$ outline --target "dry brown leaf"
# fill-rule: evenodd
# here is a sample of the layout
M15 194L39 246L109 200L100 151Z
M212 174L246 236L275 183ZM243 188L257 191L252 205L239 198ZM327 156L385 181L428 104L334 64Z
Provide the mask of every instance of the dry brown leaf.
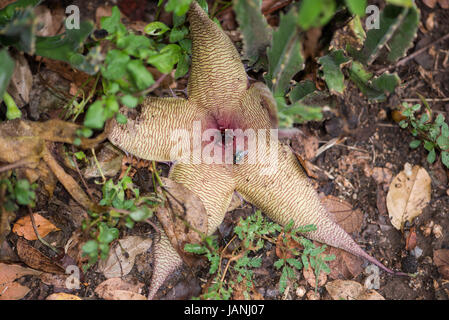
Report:
M101 298L108 300L147 300L146 297L140 294L142 289L143 285L142 283L132 284L125 281L119 278L111 278L101 283L95 290L95 293Z
M59 293L54 293L50 295L45 299L47 300L82 300L81 298L75 295L61 292Z
M108 258L105 260L101 260L98 267L98 271L102 272L106 278L122 277L128 274L134 266L136 256L145 252L152 246L152 239L135 236L130 236L123 239L119 240L115 247L110 250Z
M38 276L42 274L42 273L43 272L32 269L20 266L21 265L12 264L8 264L0 263L0 284L3 284L11 282L22 277L22 276L29 275L33 275Z
M203 204L199 197L190 191L181 184L175 182L167 178L161 178L164 186L167 199L165 207L159 207L157 214L159 220L172 244L184 259L186 263L190 264L194 263L198 258L194 255L183 252L184 244L191 243L202 243L201 233L206 235L208 225L207 214Z
M373 290L368 290L363 287L360 283L354 281L348 280L335 280L326 284L326 288L333 300L386 300L379 294Z
M26 215L28 216L23 217L16 221L13 227L12 231L18 235L23 237L28 240L37 240L38 238L35 232L32 224L30 215ZM50 221L35 212L33 215L35 222L36 228L40 236L43 238L51 232L54 231L59 231L60 229L53 225Z
M328 262L329 267L331 271L328 278L335 279L351 279L357 277L363 270L362 266L364 262L362 258L358 257L340 249L332 247L328 247L324 253L327 255L335 255L336 258L333 260Z
M419 166L415 166L412 168L410 164L406 163L403 170L395 177L390 185L389 191L387 195L387 208L392 225L397 229L402 231L405 222L407 221L411 223L413 219L422 213L422 211L427 205L431 198L431 179L426 170Z
M321 200L324 206L328 211L332 219L338 224L348 233L360 232L363 221L363 216L362 212L358 209L353 209L352 205L347 202L332 195L328 195Z
M439 272L443 278L449 280L449 249L441 249L437 250L434 250L433 255L433 259L434 263L437 267Z
M41 270L46 272L55 273L65 273L65 270L61 267L57 265L48 257L43 254L38 250L28 244L23 238L19 238L17 242L17 252L21 260L22 261L29 266L34 269Z
M23 286L16 282L13 281L27 275L32 275L39 276L42 272L35 270L23 267L19 265L11 264L13 265L8 264L0 263L0 300L17 300L22 298L31 290L27 287Z
M11 282L13 283L1 284L0 285L0 300L17 300L21 299L26 296L30 290L28 287L22 285L17 282Z

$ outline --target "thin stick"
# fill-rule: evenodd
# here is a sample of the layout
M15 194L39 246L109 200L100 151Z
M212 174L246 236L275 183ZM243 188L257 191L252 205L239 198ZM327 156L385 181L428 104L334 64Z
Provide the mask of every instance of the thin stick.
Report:
M21 160L20 160L11 164L0 167L0 173L3 172L7 171L20 167L24 166L32 162L28 159L23 159Z
M33 211L32 213L31 207L28 206L28 208L32 225L32 226L37 237L39 241L51 249L56 253L59 254L59 251L51 245L44 240L39 234L35 221Z

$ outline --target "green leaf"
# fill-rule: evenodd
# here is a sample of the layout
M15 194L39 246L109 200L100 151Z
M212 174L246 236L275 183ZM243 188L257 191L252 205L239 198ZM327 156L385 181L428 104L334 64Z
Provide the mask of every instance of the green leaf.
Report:
M435 149L434 149L430 150L430 151L427 157L427 161L431 164L435 161L436 157L436 154Z
M98 242L94 240L90 240L86 242L82 247L83 252L89 255L90 256L94 254L97 255L98 253Z
M136 57L140 57L142 50L146 50L151 51L150 49L152 45L152 40L144 36L140 35L129 34L129 35L124 36L117 40L117 47L121 49L128 54Z
M367 1L365 0L345 0L345 2L351 13L362 17L365 15L366 5L367 7Z
M84 121L84 126L94 129L102 129L106 120L106 118L104 110L104 102L100 100L97 100L90 106L86 114Z
M302 29L306 30L312 27L316 27L325 25L332 17L336 11L336 5L334 0L303 0L300 5L298 18L298 22Z
M0 29L0 43L6 46L10 45L21 51L26 52L30 54L34 54L35 50L35 45L36 35L35 37L36 21L35 17L32 7L25 8L27 9L17 11L12 20L7 22L7 24Z
M414 1L412 0L386 0L387 3L389 3L400 6L407 7L412 7L414 3Z
M410 148L414 149L418 147L421 143L421 141L419 140L414 140L410 142L410 145L409 143Z
M135 108L138 104L139 100L138 98L131 95L123 95L125 96L121 97L121 103L130 108Z
M111 16L107 17L101 17L100 22L101 28L106 30L110 35L118 33L125 33L126 29L124 25L120 22L120 11L118 7L114 6L112 10Z
M116 115L116 121L120 124L125 124L127 123L127 119L126 116L122 115L124 114L118 113Z
M188 10L192 0L168 0L167 4L165 5L165 9L168 13L173 11L176 15L181 16L185 14Z
M139 90L143 90L148 88L155 82L153 77L151 73L146 68L141 60L131 60L127 65L127 69L129 72L136 86Z
M345 88L344 81L344 77L343 73L341 69L343 65L347 64L351 59L345 56L343 50L333 50L329 54L318 59L318 63L322 65L321 70L322 68L323 77L331 93L335 93L336 92L342 94Z
M449 168L449 152L445 151L444 150L441 154L441 160L444 165L448 168Z
M387 58L389 62L394 62L405 55L407 51L413 44L413 40L416 35L419 22L419 13L416 7L405 8L392 5L387 5L381 13L379 23L380 29L371 29L367 32L367 36L362 50L357 53L357 59L366 64L370 65L379 55L385 46L389 47Z
M267 53L269 65L267 74L265 76L266 85L271 89L275 96L279 96L283 97L289 87L290 81L293 76L304 68L303 58L301 54L301 46L299 37L299 33L296 26L297 16L295 7L292 7L286 15L281 14L280 20L280 24L277 30L273 32L272 44Z
M130 214L130 217L135 221L140 222L138 221L143 221L151 217L152 213L148 208L144 206L134 211Z
M89 62L86 57L78 53L78 49L82 48L83 44L92 31L93 29L93 22L81 21L79 29L68 29L64 34L51 37L36 37L36 54L45 57L56 60L64 61L81 70L89 74L94 74L98 71L98 67L96 67Z
M353 61L349 70L349 77L357 86L362 92L366 96L371 100L380 101L385 101L387 93L392 93L400 82L400 80L396 73L393 74L385 73L378 77L374 77L372 73L368 72L365 68L361 63L357 61Z
M108 244L112 242L114 240L118 238L119 232L117 228L111 228L107 226L107 224L103 222L99 224L99 234L97 239L100 244Z
M6 48L0 50L0 102L1 102L8 86L13 73L14 72L15 64L14 60L10 57Z
M147 60L147 62L155 66L160 72L165 73L170 73L173 69L174 65L178 62L181 57L181 49L178 45L174 44L169 44L160 50L160 52L151 56Z
M0 10L0 26L5 24L12 20L17 13L28 7L34 7L38 5L43 1L41 0L18 0L8 5L4 8Z
M152 36L156 36L164 34L167 31L171 29L163 23L159 21L155 21L155 22L150 23L144 28L144 32Z
M127 65L131 58L125 53L117 49L113 49L107 53L105 61L105 65L102 69L102 74L106 79L111 80L117 80L121 79L126 75Z
M437 139L437 141L436 141L438 145L441 150L445 150L449 149L449 138L442 135L440 135Z
M14 187L14 192L16 199L17 203L21 205L28 205L32 204L35 199L36 196L34 192L31 188L29 181L25 179L22 179L17 181Z
M189 31L186 26L182 26L181 28L176 27L171 30L169 37L169 41L172 43L178 42L179 41L185 38L189 32Z
M175 79L177 79L183 77L188 72L190 65L190 58L188 54L183 54L179 61L178 62L175 73Z
M187 253L188 252L196 254L202 254L206 252L207 250L200 244L185 244L184 249Z
M301 100L307 96L308 95L312 93L316 90L316 87L313 81L309 80L304 80L306 81L302 81L295 85L295 86L291 91L289 95L291 101L294 102Z
M257 0L235 0L233 9L236 15L236 18L243 37L244 59L249 61L250 66L254 65L258 60L260 56L264 56L271 40L271 29L261 11L261 1Z

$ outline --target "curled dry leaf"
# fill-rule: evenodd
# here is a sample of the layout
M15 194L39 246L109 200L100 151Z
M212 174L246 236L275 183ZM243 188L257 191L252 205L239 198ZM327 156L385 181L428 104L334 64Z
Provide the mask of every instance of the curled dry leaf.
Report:
M413 166L413 169L410 164L406 163L403 170L395 177L390 185L389 191L387 195L387 208L392 225L397 229L403 231L404 223L407 221L411 223L413 219L422 213L422 211L427 205L431 198L431 178L425 169L419 166Z
M449 280L449 249L440 249L438 250L434 250L433 257L434 263L437 267L439 272L444 279Z
M101 260L98 267L98 270L103 273L106 278L121 277L127 275L132 269L134 265L136 256L145 252L152 246L152 239L145 238L137 236L129 236L129 237L119 240L115 247L110 250L108 258L105 260Z
M13 227L12 231L18 235L23 237L28 240L37 240L38 238L35 232L31 221L31 217L28 215L17 220ZM60 230L48 220L40 215L34 212L33 216L35 221L36 228L39 234L43 238L51 232Z
M140 294L142 289L143 285L142 283L133 284L126 282L119 278L111 278L101 283L95 290L95 293L101 298L108 300L147 300L146 297Z
M335 280L326 284L326 288L333 300L385 300L383 296L382 296L374 290L368 290L363 287L360 283L354 281L348 280Z
M82 300L81 298L75 295L61 292L59 293L54 293L50 295L45 299L47 300Z
M19 238L17 242L17 251L18 255L23 262L27 265L35 269L40 270L51 273L65 273L64 269L53 262L53 260L43 254L38 250L28 244L23 238Z
M157 214L159 220L172 244L177 250L187 263L193 264L197 258L195 255L188 254L183 251L185 244L190 243L202 243L202 235L207 235L208 217L203 204L199 197L193 193L181 184L175 182L167 178L161 178L164 185L164 192L166 196L165 206L158 209Z

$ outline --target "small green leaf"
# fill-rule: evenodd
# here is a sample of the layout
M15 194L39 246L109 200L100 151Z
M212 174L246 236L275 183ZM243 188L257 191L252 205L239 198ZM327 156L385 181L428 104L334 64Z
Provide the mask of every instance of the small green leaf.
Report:
M336 92L342 94L345 88L344 81L344 76L342 70L341 71L342 66L350 62L351 59L345 56L343 50L333 50L329 54L318 59L318 63L322 66L323 79L324 79L331 93L335 93Z
M438 145L441 150L445 150L449 149L449 138L442 135L440 135L437 139L437 141L436 141Z
M441 154L441 160L444 165L448 168L449 168L449 152L445 151L444 150Z
M192 0L168 0L167 4L165 5L165 9L168 13L173 11L176 15L181 16L185 14L188 10Z
M435 149L434 149L430 150L430 151L427 157L427 161L431 164L435 161L436 157L436 154Z
M155 82L153 77L151 73L146 68L141 60L131 60L127 65L127 69L129 72L136 86L139 90L143 90L148 88Z
M365 15L366 5L367 7L367 1L365 0L345 0L346 4L349 9L351 13L362 17Z
M421 141L419 140L413 140L412 142L411 140L409 147L410 145L410 148L414 149L418 147L421 143Z
M163 23L158 21L154 21L156 22L149 23L149 24L145 26L144 31L145 33L150 35L152 36L156 36L164 34L167 31L171 29Z
M181 56L181 49L178 45L174 44L169 44L160 50L160 52L151 56L147 60L147 62L155 66L160 72L165 73L170 73L173 69L174 65L178 62Z
M188 55L184 53L178 62L175 73L175 79L177 79L183 77L188 72L190 64L190 59Z
M169 37L169 41L172 43L174 43L184 39L189 32L187 28L188 27L182 26L183 27L179 28L176 27L171 30Z
M92 104L89 108L86 114L84 121L84 126L94 129L102 129L106 120L106 118L104 110L104 102L100 100L98 100Z

